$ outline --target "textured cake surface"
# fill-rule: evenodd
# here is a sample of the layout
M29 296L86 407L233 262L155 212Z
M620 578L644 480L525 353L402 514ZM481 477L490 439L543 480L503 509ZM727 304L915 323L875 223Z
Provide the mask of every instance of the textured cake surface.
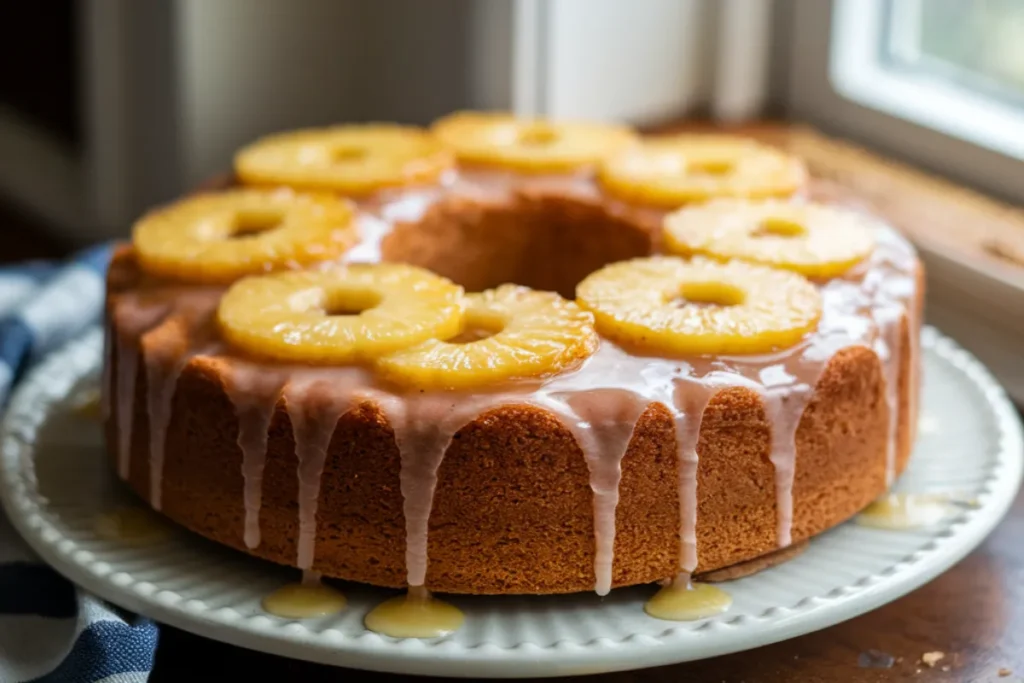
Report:
M430 590L457 593L563 593L600 588L603 572L612 587L660 581L686 570L701 574L743 563L802 541L847 519L880 495L907 463L915 436L918 371L917 343L923 292L922 268L908 242L886 228L870 256L839 277L816 282L823 298L823 320L800 343L767 355L665 358L622 347L603 337L595 353L578 367L541 380L470 392L427 392L390 388L364 368L309 366L252 358L226 343L213 318L225 287L177 281L145 271L132 245L117 251L108 279L106 384L107 439L112 460L133 489L170 519L214 541L275 562L382 587L414 586L419 572ZM476 291L511 282L572 297L578 282L608 263L662 253L661 210L630 205L607 195L587 174L520 177L514 173L462 168L443 184L392 188L356 201L360 238L346 260L412 262ZM614 455L609 445L625 433L625 452ZM685 459L685 438L697 455L696 464ZM413 452L434 449L434 461Z

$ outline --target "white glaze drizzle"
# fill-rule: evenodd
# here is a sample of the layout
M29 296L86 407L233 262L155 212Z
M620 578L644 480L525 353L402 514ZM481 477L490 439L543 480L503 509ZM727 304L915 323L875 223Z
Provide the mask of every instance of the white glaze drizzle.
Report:
M787 387L788 391L767 387L761 392L765 413L771 427L770 456L775 472L775 489L777 524L776 535L778 547L788 547L792 541L793 507L793 487L795 475L797 450L796 435L803 413L813 393L814 385L801 384Z
M910 361L908 365L910 376L907 398L908 402L908 423L911 427L912 436L916 439L918 420L920 416L918 404L920 387L920 372L922 365L919 360L920 328L919 312L916 303L910 296L907 300L906 309L909 343L908 348Z
M885 458L886 485L891 486L895 479L899 441L900 395L900 374L902 362L902 329L905 321L911 342L908 351L912 360L917 358L916 340L917 336L914 293L917 284L914 272L905 273L903 277L885 279L885 269L874 269L865 276L863 286L871 297L874 304L867 312L874 321L877 328L877 334L872 347L881 360L885 389L885 397L888 413L888 433ZM913 401L915 377L911 368L909 401ZM891 268L895 265L890 254L885 253L882 260ZM911 417L914 409L911 403Z
M691 377L677 379L674 385L674 399L672 403L679 477L680 560L680 571L688 575L694 571L698 562L696 529L698 496L697 483L699 459L697 450L704 411L721 385L713 381L696 381Z
M317 530L317 514L321 480L329 447L338 421L353 405L355 398L350 384L334 385L335 372L325 376L314 372L294 376L284 388L283 393L294 436L297 461L299 534L297 546L297 566L304 570L310 569L314 561Z
M403 511L406 527L406 565L408 586L421 587L425 585L428 551L428 528L439 466L457 428L453 423L453 415L458 407L456 401L417 401L414 396L403 400L397 397L388 397L378 403L392 428L401 459L400 484L403 500Z
M270 425L285 377L280 372L269 372L264 368L239 360L231 365L225 380L225 390L234 407L238 421L237 443L242 453L242 461L244 520L243 542L252 550L260 545L261 533L259 518L262 501L262 485Z
M428 537L429 523L437 481L437 474L447 450L457 432L476 417L499 406L525 402L523 396L502 394L482 395L449 394L444 393L397 395L375 390L367 396L384 414L393 431L401 462L400 481L406 530L406 560L407 582L410 587L421 587L425 585L428 560Z
M163 476L167 431L172 413L173 401L180 375L192 359L198 356L215 354L222 351L219 342L211 341L212 328L211 323L216 301L216 290L199 288L179 291L174 310L162 315L160 325L155 325L139 339L146 365L148 410L150 443L149 451L149 503L157 511L162 510Z
M622 461L627 452L637 422L649 404L640 394L624 389L595 388L589 391L559 396L559 400L546 402L575 437L587 463L593 497L593 520L595 539L595 592L602 596L608 594L612 586L616 521Z
M884 361L882 365L885 385L885 400L887 405L888 423L885 462L886 485L891 486L895 478L899 417L900 394L899 390L900 352L900 331L903 318L902 310L889 306L885 306L875 313L881 332L875 344L875 350Z
M113 326L108 323L104 325L103 348L103 364L100 391L101 418L105 422L111 417L112 411L112 379L114 355L114 343L113 336L115 332Z
M165 367L158 359L147 357L147 403L149 415L150 452L149 462L150 490L150 504L156 510L162 510L163 475L167 429L171 415L173 398L175 394L178 380L183 370L194 354L187 354L179 358L170 360L170 367Z
M142 335L159 324L171 309L167 303L149 305L134 297L125 297L120 303L116 317L117 330L110 331L112 352L116 351L117 358L116 387L116 421L118 429L118 474L122 480L127 480L130 473L131 452L136 388L139 358L139 343Z

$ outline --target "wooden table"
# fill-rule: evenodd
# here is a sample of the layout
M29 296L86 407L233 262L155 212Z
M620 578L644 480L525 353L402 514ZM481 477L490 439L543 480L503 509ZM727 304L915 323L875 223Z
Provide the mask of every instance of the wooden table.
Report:
M619 682L632 681L760 683L863 683L881 681L1024 681L1024 494L1020 495L1007 518L977 551L935 580L907 596L873 612L825 630L754 650L697 662L654 669L564 680ZM836 188L884 215L928 253L924 258L946 256L975 271L998 276L1004 284L1024 284L1024 212L1019 210L799 126L767 124L739 131L792 150L806 159L814 175L835 184ZM195 673L201 659L213 664L200 670L222 680L300 680L306 683L341 680L354 676L367 681L401 680L403 676L364 673L306 664L215 643L169 628L164 628L152 681L183 681ZM931 666L921 658L930 652Z

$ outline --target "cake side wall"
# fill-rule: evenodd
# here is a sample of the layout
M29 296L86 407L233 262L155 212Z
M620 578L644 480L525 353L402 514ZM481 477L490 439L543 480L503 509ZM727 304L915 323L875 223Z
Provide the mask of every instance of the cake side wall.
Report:
M592 497L585 461L573 438L554 418L535 408L505 407L488 412L459 431L439 471L439 485L430 522L428 587L441 592L585 592L594 586ZM798 431L797 471L794 486L794 542L842 522L883 492L887 412L880 366L874 352L847 348L830 361ZM392 587L405 586L404 520L398 475L400 462L391 430L375 406L365 405L341 417L329 450L319 502L315 568L330 576ZM769 429L759 398L747 389L721 391L708 406L698 448L698 571L711 571L776 550L775 475L768 457ZM163 484L163 513L186 528L244 552L242 456L237 444L237 420L215 359L197 357L185 369L177 385L168 433ZM663 407L651 406L641 418L623 464L613 573L615 585L649 583L675 574L679 560L678 469L671 418ZM286 565L295 564L298 517L295 443L283 402L279 402L271 423L260 520L264 540L252 554ZM146 500L149 495L149 444L145 372L137 377L130 486ZM901 392L901 433L910 436L907 393ZM901 384L908 390L910 353L902 353ZM106 425L111 454L116 458L116 423ZM901 438L900 467L910 454Z

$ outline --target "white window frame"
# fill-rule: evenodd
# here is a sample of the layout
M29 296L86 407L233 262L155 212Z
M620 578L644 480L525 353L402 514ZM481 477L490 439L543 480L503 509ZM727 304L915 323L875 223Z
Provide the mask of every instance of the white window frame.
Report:
M886 30L886 15L891 6L899 18L895 25L911 28L919 24L919 18L925 9L923 0L900 0L890 5L890 0L838 0L831 22L834 44L830 58L830 78L840 94L860 104L970 142L1002 154L1024 160L1024 109L983 94L926 69L897 69L885 63L880 54L880 44Z
M919 105L904 100L926 100L907 78L903 79L901 101L896 102L892 73L879 73L876 49L884 0L777 0L777 24L788 34L789 54L780 70L783 84L781 101L788 119L810 123L824 132L844 138L994 196L1024 205L1024 169L1021 158L1005 152L1020 146L1000 140L1000 152L965 135L957 135L914 115L910 109ZM972 114L966 125L977 128L986 127ZM866 15L871 21L852 22L852 14ZM943 108L943 100L932 98L932 107ZM871 32L872 40L865 40L865 32ZM1024 133L1019 123L1015 135ZM966 97L962 89L958 99ZM986 135L975 131L971 136Z

